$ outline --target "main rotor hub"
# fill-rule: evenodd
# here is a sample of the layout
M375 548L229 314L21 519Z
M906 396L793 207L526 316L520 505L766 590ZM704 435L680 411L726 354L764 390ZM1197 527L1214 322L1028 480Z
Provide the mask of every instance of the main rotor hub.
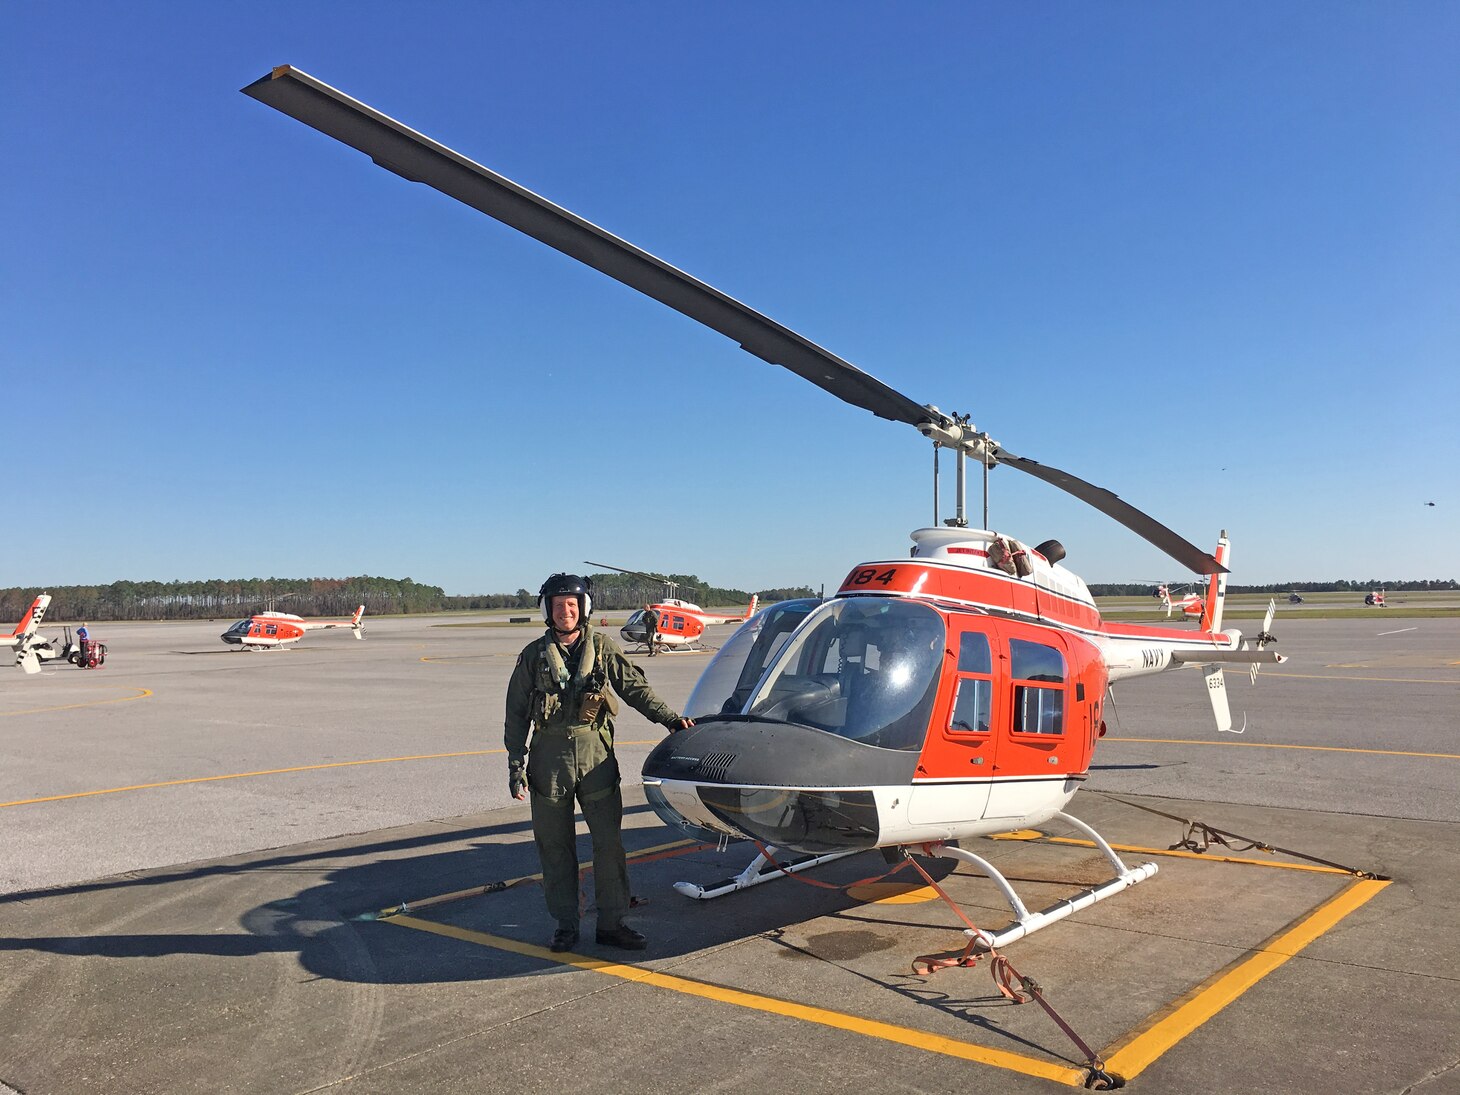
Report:
M936 418L919 424L917 428L926 437L938 445L980 461L991 468L997 465L999 444L986 433L978 431L971 421L971 416L957 414L945 415L934 406L928 406Z

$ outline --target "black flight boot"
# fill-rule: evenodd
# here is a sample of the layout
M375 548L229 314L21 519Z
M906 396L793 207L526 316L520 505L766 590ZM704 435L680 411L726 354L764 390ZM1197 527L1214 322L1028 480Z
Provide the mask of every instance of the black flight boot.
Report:
M621 924L612 928L598 927L596 934L596 942L601 945L609 946L629 950L644 950L648 944L645 936L626 924Z

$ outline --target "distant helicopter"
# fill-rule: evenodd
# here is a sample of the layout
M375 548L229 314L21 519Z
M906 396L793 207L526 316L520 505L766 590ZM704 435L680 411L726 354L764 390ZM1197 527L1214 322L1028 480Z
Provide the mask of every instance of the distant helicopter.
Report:
M237 622L220 635L221 640L226 644L250 650L277 648L297 642L310 630L350 628L356 639L363 639L364 628L363 621L364 607L362 603L349 620L330 620L308 619L295 615L270 610L258 613L251 617Z
M0 635L0 647L13 649L15 653L15 663L26 674L39 673L41 661L53 657L54 640L40 638L36 635L52 600L50 594L42 593L36 597L12 633L8 635Z
M1304 603L1304 598L1295 591L1291 591L1288 596L1288 603L1295 605Z
M1178 587L1175 591L1179 599L1173 601L1172 591L1167 584L1160 584L1153 595L1160 598L1167 618L1171 617L1173 610L1179 608L1184 618L1198 620L1204 615L1205 603L1201 595L1193 590L1182 594L1181 590L1186 587Z
M835 857L881 847L890 856L932 855L970 864L997 884L1014 913L1014 925L978 936L987 947L1001 946L1155 875L1154 862L1128 867L1098 833L1063 809L1089 775L1094 745L1104 733L1105 692L1113 681L1198 665L1219 729L1231 728L1223 666L1281 662L1269 630L1273 604L1252 650L1237 631L1221 629L1229 547L1225 531L1210 555L1105 489L1009 451L963 416L918 403L789 329L664 262L292 67L280 65L243 92L367 154L387 171L432 186L736 340L743 348L880 417L914 425L939 450L955 453L958 483L956 517L936 527L913 531L913 553L857 564L829 601L780 602L744 624L706 667L685 710L698 721L655 746L642 769L646 796L662 820L716 844L746 838L760 843L760 853L740 875L710 888L681 883L678 891L702 899L755 885ZM963 465L970 456L984 467L987 525L987 471L1002 463L1043 480L1095 507L1210 581L1197 630L1104 622L1084 582L1061 564L1066 550L1054 539L1032 548L1005 533L966 527ZM1116 872L1112 879L1039 912L1029 911L997 868L960 844L961 840L1059 821L1092 839ZM802 851L804 858L781 863L777 849Z
M668 578L597 562L585 561L589 565L661 583L665 586L668 596L646 607L656 613L658 621L655 642L656 649L694 649L703 637L706 625L743 622L753 615L758 605L758 595L754 595L744 613L732 616L709 613L692 603L676 597L678 584ZM620 629L620 635L627 642L647 650L648 634L645 622L645 608L633 612Z

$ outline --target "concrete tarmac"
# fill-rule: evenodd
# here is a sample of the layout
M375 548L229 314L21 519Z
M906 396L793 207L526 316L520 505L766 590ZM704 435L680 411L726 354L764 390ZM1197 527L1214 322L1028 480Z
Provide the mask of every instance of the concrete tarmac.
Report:
M1036 1002L1008 1002L982 965L914 976L915 956L960 952L962 921L911 868L849 890L782 879L709 903L673 893L675 880L712 881L739 871L754 850L701 848L664 827L630 787L626 828L647 953L616 952L593 943L591 908L575 955L551 955L526 807L507 799L499 728L507 675L533 628L455 628L420 619L370 621L366 640L318 632L293 649L253 654L224 649L218 624L131 624L97 628L113 653L102 671L49 665L38 678L0 669L0 1083L22 1092L661 1090L1049 1091L1082 1084L1083 1054ZM1460 948L1454 930L1459 874L1460 620L1280 622L1276 630L1292 661L1258 678L1228 674L1240 735L1216 734L1195 672L1124 684L1086 791L1070 807L1137 862L1157 862L1156 877L1007 948L1008 958L1131 1090L1166 1092L1460 1092ZM1034 909L1109 877L1104 859L1053 824L1036 839L977 842ZM1240 845L1172 851L1186 827L1129 802L1386 877L1364 878ZM972 921L996 929L1010 918L991 882L940 860L928 870ZM639 661L669 704L683 705L706 656L673 655ZM623 770L631 776L661 732L629 712L618 726ZM875 852L817 868L807 876L842 888L889 870Z

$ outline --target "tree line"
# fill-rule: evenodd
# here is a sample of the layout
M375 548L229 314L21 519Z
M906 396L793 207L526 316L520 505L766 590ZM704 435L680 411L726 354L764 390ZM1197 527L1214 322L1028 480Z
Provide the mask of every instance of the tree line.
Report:
M47 590L24 587L0 588L0 622L19 621L37 594L47 591L53 596L48 618L59 622L241 618L269 609L304 616L347 616L364 603L367 615L379 615L503 609L534 609L538 593L522 589L510 594L446 595L440 587L418 583L411 579L360 576L347 578L263 578L178 581L118 581L110 584L53 587ZM628 610L667 597L665 583L649 582L626 575L592 575L595 610ZM676 595L705 607L749 603L750 593L712 586L692 575L669 576L680 585ZM808 586L761 591L762 602L815 596Z
M439 611L445 598L444 590L405 579L362 576L349 578L263 578L178 581L119 581L106 585L61 586L45 590L15 587L0 590L0 621L18 620L39 592L49 592L53 598L47 619L81 621L209 619L244 617L269 609L304 616L348 616L362 603L370 615Z
M1228 584L1227 592L1231 594L1255 593L1366 592L1376 589L1399 592L1416 591L1456 591L1460 586L1455 579L1399 580L1383 580L1375 578L1368 580L1307 581L1261 584ZM1157 587L1149 583L1093 583L1088 586L1093 596L1122 596L1155 595ZM1180 586L1206 582L1204 578L1193 577L1186 581L1175 581L1171 585Z

